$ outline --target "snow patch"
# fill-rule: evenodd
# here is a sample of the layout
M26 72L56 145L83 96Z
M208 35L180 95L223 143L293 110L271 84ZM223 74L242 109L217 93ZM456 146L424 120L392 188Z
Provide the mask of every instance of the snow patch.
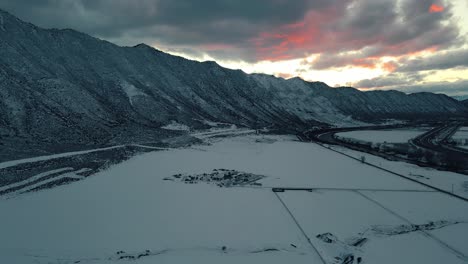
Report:
M195 137L199 139L204 139L220 137L239 136L243 135L252 134L256 132L256 130L248 129L238 128L234 125L232 125L231 128L227 129L216 129L212 128L207 132L201 132L191 133L191 136Z
M122 82L121 85L122 88L127 95L130 101L130 102L132 106L134 102L133 101L134 97L141 96L147 96L147 94L137 88L133 85L127 82Z
M173 120L172 119L172 123L161 127L163 129L169 130L186 131L190 131L190 127L186 126L188 125L181 124Z
M213 127L229 127L233 124L221 122L216 122L208 120L197 119L193 119L199 121L206 125Z
M8 189L15 188L21 186L26 185L30 183L34 182L40 179L51 175L57 173L68 171L72 171L74 169L70 167L66 167L68 168L62 168L53 170L38 174L23 181L18 182L8 185L0 187L0 192L4 191Z
M7 194L8 197L12 197L18 194L37 190L41 188L43 188L48 184L50 184L56 182L60 180L68 179L81 180L85 178L85 177L78 174L83 173L91 169L87 168L84 168L76 171L70 172L48 179L29 185L16 191L11 192ZM46 177L44 176L42 175L42 177Z
M468 149L468 127L461 127L452 137L451 139L458 145L456 146L463 148Z

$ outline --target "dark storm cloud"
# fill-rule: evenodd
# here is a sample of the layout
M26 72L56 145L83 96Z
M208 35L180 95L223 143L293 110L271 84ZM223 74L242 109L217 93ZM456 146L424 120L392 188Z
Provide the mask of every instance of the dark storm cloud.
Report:
M378 36L382 33L382 28L393 24L398 17L396 10L396 1L376 0L361 0L359 1L354 1L349 5L343 18L337 24L337 29L341 31L348 31L349 29L353 29L352 34L357 35L357 39L366 38L366 39Z
M460 80L455 82L446 82L428 83L412 85L406 85L390 86L385 89L398 90L407 93L425 92L440 93L445 94L451 96L468 96L468 80Z
M420 0L416 1L410 0L395 1L385 0L357 0L349 5L343 18L337 24L332 44L326 42L322 45L329 48L323 50L323 54L310 66L314 69L321 69L333 67L341 67L347 65L374 68L382 56L393 56L402 57L426 50L442 50L454 46L458 46L464 43L464 37L460 37L458 27L452 19L451 6L447 4L444 12L430 13L429 9L433 0ZM358 50L356 54L339 54L340 51Z
M203 45L216 44L230 44L233 48L233 52L213 50L209 51L210 55L215 55L219 58L228 57L253 61L255 52L249 40L263 31L300 20L310 8L322 8L332 4L336 1L322 0L317 1L299 0L292 1L284 0L261 0L251 1L219 0L215 1L205 0L196 1L190 0L14 0L0 0L0 7L7 10L25 20L43 27L73 28L95 36L107 39L122 45L134 45L141 42L161 44L169 48L179 47L185 49L189 46L194 50L189 53L196 53L203 49Z
M348 65L369 68L374 68L378 62L380 58L374 56L382 51L376 47L365 47L365 48L356 53L346 54L332 54L327 52L322 54L316 59L311 63L310 68L317 70L330 68L335 67L343 67Z
M200 35L209 40L222 40L231 34L242 37L250 37L258 32L258 28L276 26L301 19L310 6L320 7L327 6L328 0L314 1L314 5L305 0L290 1L284 0L263 0L249 1L248 5L244 1L222 0L213 1L207 0L194 1L190 0L14 0L0 0L0 7L5 9L22 18L45 27L71 27L92 34L109 37L118 37L128 31L136 30L136 35L150 35L158 32L157 27L176 29L176 34ZM240 30L235 26L241 26Z
M345 28L354 35L361 36L357 39L367 39L371 45L384 47L382 52L391 55L407 52L416 51L436 45L450 45L458 34L458 28L455 24L451 23L447 25L443 23L452 17L451 6L447 3L445 12L437 13L430 13L429 8L434 0L404 0L400 1L388 0L359 0L355 2L357 6L354 11L347 12L351 23Z
M452 15L450 3L445 3L443 12L430 13L429 8L433 4L432 0L273 0L242 1L238 0L49 0L0 0L0 8L5 9L25 20L46 27L72 28L125 45L132 45L142 42L161 45L169 49L185 50L189 54L207 53L217 59L235 59L247 61L292 59L315 53L324 54L311 67L320 69L353 65L367 67L374 65L380 56L390 55L399 56L434 47L441 49L462 43L458 37L458 29L450 19ZM337 53L358 50L362 52L352 55L341 55Z
M390 90L396 90L408 93L424 92L443 93L452 96L468 95L468 80L460 80L453 82L446 81L425 83L423 81L425 77L431 74L430 72L426 73L410 72L406 72L402 73L392 73L386 76L377 77L375 78L362 80L356 83L352 84L354 87L366 90L373 90L377 89Z
M408 85L408 84L422 81L425 75L417 73L407 73L403 74L399 73L393 73L388 75L374 78L370 79L365 79L353 84L354 87L359 88L370 89L386 87L392 86L393 87L399 85Z
M399 67L398 66L397 71L402 72L411 72L433 70L442 70L456 68L464 68L468 67L468 49L461 49L463 50L458 50L439 53L433 55L429 57L410 60L403 60L399 62L403 65Z

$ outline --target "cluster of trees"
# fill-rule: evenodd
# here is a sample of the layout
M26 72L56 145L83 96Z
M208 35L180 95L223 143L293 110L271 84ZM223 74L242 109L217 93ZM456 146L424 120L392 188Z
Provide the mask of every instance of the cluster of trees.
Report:
M396 156L417 162L426 164L437 167L445 167L451 170L460 171L468 170L468 160L461 155L451 152L437 152L427 149L421 148L411 144L405 143L389 143L385 142L381 143L375 143L343 137L335 137L340 141L357 146L365 149L374 151L388 155Z

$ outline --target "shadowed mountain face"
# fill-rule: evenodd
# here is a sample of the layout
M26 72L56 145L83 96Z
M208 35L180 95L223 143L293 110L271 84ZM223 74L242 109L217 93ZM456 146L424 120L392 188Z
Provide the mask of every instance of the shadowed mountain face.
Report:
M174 134L159 128L173 120L194 127L203 127L205 121L216 121L254 127L272 126L292 131L304 129L319 124L346 125L357 124L361 121L374 122L389 118L428 118L434 115L450 116L467 114L467 107L455 100L444 95L421 93L408 95L394 91L361 92L352 88L331 88L320 82L306 82L297 78L287 80L259 74L250 75L238 70L225 69L214 62L198 62L167 54L142 44L132 47L121 47L72 30L43 29L22 21L6 12L0 11L0 141L9 157L0 155L0 160L13 159L11 153L18 153L18 157L31 155L28 153L53 152L100 145L118 144L159 139Z

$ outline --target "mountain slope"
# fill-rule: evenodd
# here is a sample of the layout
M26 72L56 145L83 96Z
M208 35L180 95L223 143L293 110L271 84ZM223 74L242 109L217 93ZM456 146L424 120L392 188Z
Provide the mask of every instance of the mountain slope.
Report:
M389 118L425 117L433 115L458 115L466 113L466 106L446 96L426 93L407 95L397 92L361 92L352 88L331 89L326 84L306 82L297 78L288 80L260 74L248 75L241 71L222 68L214 62L198 62L167 54L143 44L132 47L120 47L73 30L43 29L22 21L6 12L0 10L0 140L11 159L11 151L24 152L24 156L41 151L52 152L90 146L154 140L175 134L160 128L173 120L194 127L203 127L205 121L215 121L255 127L272 126L292 130L298 130L322 123L342 125L357 124L361 121L371 122Z
M468 95L465 95L461 96L451 96L455 99L461 101L468 100Z

